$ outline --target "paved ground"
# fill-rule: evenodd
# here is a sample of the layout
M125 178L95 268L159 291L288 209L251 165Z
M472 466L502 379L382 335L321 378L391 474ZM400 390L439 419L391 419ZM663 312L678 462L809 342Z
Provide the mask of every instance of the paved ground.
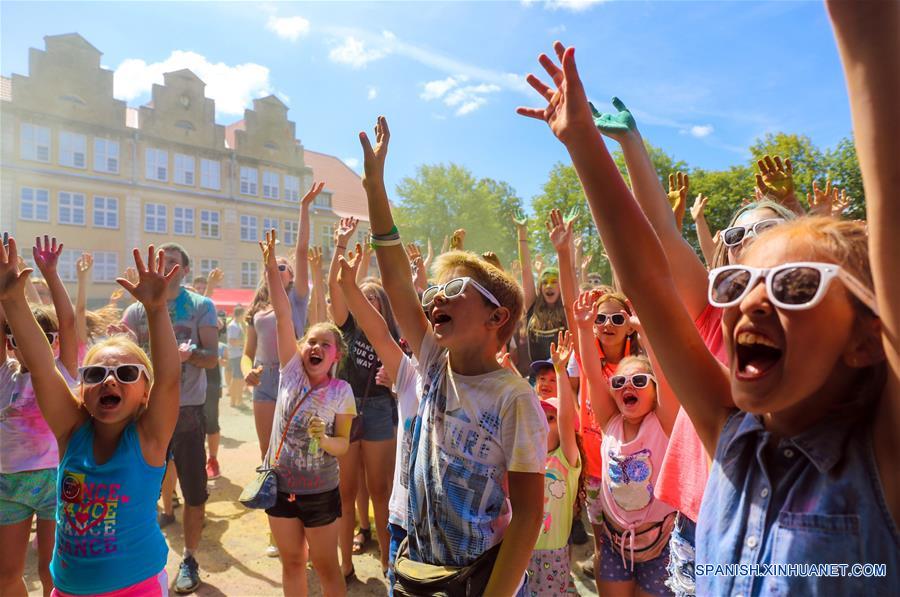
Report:
M226 397L221 402L222 443L219 457L223 477L210 483L210 497L207 507L207 519L198 556L203 584L196 594L202 597L224 596L233 597L281 595L281 571L278 559L265 557L265 549L268 543L268 528L264 512L245 508L236 501L244 485L253 477L258 458L258 448L251 410L246 407L238 409L230 408ZM377 557L377 543L373 540L367 553L353 558L358 579L348 586L349 596L379 596L388 594ZM171 549L167 569L172 581L176 573L183 547L180 519L181 509L176 509L178 522L163 529ZM26 582L30 595L40 595L40 584L37 574L34 550L30 549L26 570ZM580 595L595 595L594 583L579 573L574 574ZM313 571L310 575L310 596L322 595ZM588 551L582 547L576 549L575 560L584 559Z

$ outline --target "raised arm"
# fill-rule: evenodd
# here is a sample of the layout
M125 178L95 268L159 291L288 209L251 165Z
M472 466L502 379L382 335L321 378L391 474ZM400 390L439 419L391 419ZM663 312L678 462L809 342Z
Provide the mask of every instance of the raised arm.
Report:
M690 245L683 239L680 228L676 226L676 218L666 192L662 186L635 121L623 102L617 98L613 98L612 103L617 110L615 114L594 114L594 123L601 132L619 142L623 152L634 197L659 238L672 271L677 293L693 318L698 317L707 306L706 290L707 278L706 269ZM616 186L625 186L617 181ZM619 217L614 220L619 225Z
M87 419L87 414L69 388L66 381L57 368L51 347L44 332L34 317L25 295L25 282L32 271L30 267L18 272L18 252L15 239L10 236L7 247L0 248L0 302L6 315L8 324L17 342L24 366L29 370L40 410L48 425L60 443L64 444L73 431Z
M138 249L133 250L135 265L139 277L137 285L124 278L118 278L117 282L145 307L149 332L150 355L153 368L154 380L149 392L147 409L138 420L138 429L143 452L150 465L164 465L167 450L179 415L181 368L178 347L167 306L167 291L170 280L176 275L180 266L176 266L166 275L164 251L155 251L152 244L148 249L146 266Z
M560 278L560 299L563 304L568 328L574 328L574 316L573 305L578 295L578 290L573 259L573 247L572 230L574 220L565 221L559 209L552 209L550 215L550 219L545 223L549 233L550 239L557 252Z
M557 343L551 344L551 358L557 377L558 398L559 406L557 417L557 424L559 432L560 443L567 461L573 465L578 461L579 453L576 438L577 421L576 400L566 370L569 359L574 352L574 338L570 331L559 332Z
M324 280L322 266L322 251L319 246L309 248L308 255L309 272L312 282L312 289L309 303L307 320L310 326L327 320L327 309L324 298L325 294L324 287Z
M584 189L596 226L625 293L631 297L649 338L672 386L690 417L708 453L714 453L719 434L729 413L728 409L719 405L723 396L731 396L730 381L704 343L694 325L694 317L681 302L670 300L677 292L666 251L661 243L662 231L655 231L624 183L593 122L586 96L575 65L574 48L565 48L557 42L555 49L562 64L562 70L547 56L542 55L540 61L555 82L557 89L553 91L531 74L528 81L549 101L546 109L520 108L519 112L545 121L567 148ZM670 219L671 212L666 201L662 205ZM694 256L695 267L705 271ZM603 217L615 213L615 218Z
M331 301L330 306L331 319L337 326L341 326L347 321L348 311L337 281L337 275L339 268L339 258L343 255L349 241L358 227L358 219L351 217L346 217L341 219L337 228L334 233L335 246L333 252L329 270L328 283Z
M276 230L270 230L265 232L265 243L260 240L259 245L262 252L265 270L266 282L268 286L271 304L276 318L277 344L280 367L284 368L294 357L298 351L297 342L292 323L292 310L289 299L282 282L275 253Z
M307 255L308 257L310 234L310 224L309 209L315 199L324 188L324 181L314 182L301 201L297 238L296 240L294 264L295 268L294 291L300 299L309 295L309 273ZM302 334L302 329L297 332Z
M387 120L379 115L375 129L376 145L372 146L366 133L360 132L360 138L364 155L364 172L363 185L367 195L371 229L383 285L387 293L403 334L415 354L419 356L423 338L430 328L413 285L406 254L401 241L394 245L392 240L379 240L379 238L389 239L396 234L399 238L392 216L384 182L384 168L390 136Z
M532 306L536 299L536 290L535 279L528 242L527 218L520 210L512 219L516 227L519 260L521 269L521 280L524 296L524 312L527 312Z
M397 342L392 336L386 322L380 313L375 309L362 292L356 282L358 269L361 261L365 259L361 246L357 244L356 251L350 254L346 260L343 256L340 260L340 270L338 274L338 282L346 303L356 322L376 352L384 367L387 374L395 381L398 377L399 367L403 357L403 353Z
M607 423L618 411L614 400L606 383L601 360L596 345L593 328L598 312L595 295L591 290L581 294L574 304L574 320L578 330L577 337L577 351L580 361L580 379L585 381L582 385L582 392L586 392L593 413L595 425L600 429L605 429Z
M658 407L656 411L657 418L666 434L670 436L680 405L654 352L652 346L646 338L645 333L638 317L632 315L630 322L637 332L641 340L641 347L645 350L650 361L657 384L657 391Z
M373 251L371 247L371 240L370 233L367 233L364 243L361 244L362 250L361 260L357 275L357 283L361 284L364 279L369 276L369 270Z
M76 337L79 345L86 345L88 341L86 300L87 280L93 265L92 253L84 252L76 262L77 282L77 290L75 308L75 321Z
M705 207L709 198L699 193L691 208L691 215L695 223L695 230L704 260L708 268L712 266L715 250L715 243L705 218Z
M75 313L69 296L59 276L57 269L58 260L63 248L63 243L57 244L57 239L45 235L42 242L37 236L33 250L33 257L37 266L48 285L58 321L59 331L59 358L71 378L76 378L78 373L77 368L78 341L75 324Z

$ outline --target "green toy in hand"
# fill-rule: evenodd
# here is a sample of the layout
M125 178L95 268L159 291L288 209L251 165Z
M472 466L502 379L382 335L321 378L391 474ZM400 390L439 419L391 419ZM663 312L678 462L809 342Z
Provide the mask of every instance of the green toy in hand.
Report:
M615 113L601 113L589 102L590 107L595 125L602 133L614 138L637 130L636 122L633 116L622 101L618 97L613 97L611 101L617 112Z

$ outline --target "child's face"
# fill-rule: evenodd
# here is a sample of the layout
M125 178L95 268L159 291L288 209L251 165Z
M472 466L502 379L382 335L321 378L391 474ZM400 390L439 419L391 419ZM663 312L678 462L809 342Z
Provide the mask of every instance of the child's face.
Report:
M429 318L432 323L436 341L443 348L468 350L495 341L498 328L491 320L496 308L486 300L478 290L470 284L458 295L448 298L441 291L435 297ZM470 276L469 272L462 268L455 268L439 281L440 285L456 278Z
M13 341L10 339L12 335L11 332L7 332L4 339L6 345L7 351L12 352L19 363L23 363L23 357L18 347L13 347ZM44 332L48 335L48 340L50 340L51 334L53 339L50 343L54 357L58 358L59 354L59 347L58 332Z
M556 276L545 278L541 285L541 290L544 300L547 304L554 304L560 299L560 289L558 279Z
M617 408L624 418L631 421L639 421L656 408L657 401L657 390L655 382L651 380L644 388L636 388L630 378L621 389L611 389ZM638 363L634 363L616 369L616 375L629 376L640 373L653 374L646 367Z
M630 317L624 307L617 300L607 300L600 305L598 309L598 314L612 315L617 313L625 315L625 324L620 326L614 325L610 317L607 317L605 323L601 325L595 322L593 328L595 336L600 340L602 345L611 346L617 346L624 342L627 335L632 333L633 329L630 323Z
M769 208L764 207L745 212L738 217L732 226L743 226L748 227L758 222L763 220L783 217ZM745 234L743 241L739 244L732 247L728 247L728 262L731 264L740 263L740 258L745 249L756 239L752 234Z
M555 397L557 396L557 380L554 368L546 367L539 371L535 379L535 388L539 398L544 399Z
M830 284L822 301L810 310L780 311L769 302L764 283L760 281L738 305L725 309L722 322L724 339L728 350L732 392L736 407L754 414L772 413L796 406L836 379L846 378L845 354L853 346L856 315L845 287L837 280ZM770 267L789 262L824 260L810 245L785 235L776 235L761 243L755 243L742 254L742 264L758 267ZM828 405L818 403L812 410L819 412ZM797 413L811 408L801 406Z
M549 429L547 437L547 453L551 452L557 449L560 443L557 419L558 414L556 410L550 409L544 409Z
M320 378L327 375L333 365L340 357L339 349L332 331L325 329L315 329L307 335L305 340L301 345L301 359L307 375L312 378Z
M86 409L97 421L109 424L113 424L132 419L147 402L149 395L149 381L143 373L135 383L121 383L114 373L110 372L104 380L95 384L81 384L81 397ZM126 364L142 365L136 357L117 347L108 347L95 354L90 363L85 363L84 366L95 365L104 365L110 367Z

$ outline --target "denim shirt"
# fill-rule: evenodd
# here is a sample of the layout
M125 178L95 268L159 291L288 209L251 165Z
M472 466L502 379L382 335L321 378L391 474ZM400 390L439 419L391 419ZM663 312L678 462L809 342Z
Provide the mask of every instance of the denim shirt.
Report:
M701 509L696 533L697 595L735 596L778 595L894 595L900 586L900 534L892 519L880 484L871 439L871 427L833 418L796 436L779 440L764 428L760 417L738 411L728 419L720 436ZM783 575L783 571L760 570L761 577L746 570L715 570L708 567L719 564L762 565L775 564L848 564L846 575L823 576L838 571L839 567L821 568L817 576ZM850 577L852 564L886 564L885 577Z

